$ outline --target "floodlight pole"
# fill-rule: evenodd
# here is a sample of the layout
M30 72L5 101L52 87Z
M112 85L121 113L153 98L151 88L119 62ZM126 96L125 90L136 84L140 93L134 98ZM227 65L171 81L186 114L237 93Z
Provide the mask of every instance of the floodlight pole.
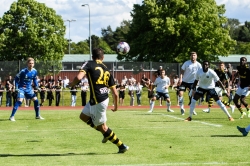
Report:
M64 21L68 21L69 23L69 40L68 38L69 45L68 50L69 48L69 55L70 53L70 48L71 50L70 45L71 40L70 37L70 22L77 21L75 19L71 19L69 20L70 19Z
M90 9L89 4L84 4L82 5L83 7L88 6L89 12L89 43L90 55L89 60L93 59L92 58L92 54L91 56L92 52L91 39L91 26L90 21L91 23L90 18Z

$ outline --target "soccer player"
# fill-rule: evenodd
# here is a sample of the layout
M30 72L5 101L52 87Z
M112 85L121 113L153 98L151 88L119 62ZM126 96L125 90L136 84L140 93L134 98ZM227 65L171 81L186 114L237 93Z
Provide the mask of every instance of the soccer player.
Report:
M171 104L170 97L169 93L168 88L171 84L169 77L168 78L165 74L165 70L161 70L161 75L158 77L156 79L154 83L152 88L150 89L153 90L155 86L156 88L156 94L151 98L150 105L150 110L147 112L153 112L153 111L155 100L159 100L162 96L166 102L167 107L167 111L170 112L174 112L174 111L170 109Z
M16 76L15 79L15 91L18 92L17 97L17 101L13 107L11 115L9 119L11 121L15 121L15 120L14 116L19 106L21 106L22 102L25 97L28 99L32 99L34 103L35 114L36 114L35 118L38 119L43 119L45 118L41 117L39 112L40 110L39 102L36 95L35 96L34 90L38 90L39 89L36 77L37 75L37 71L34 67L34 64L35 62L33 58L28 58L27 63L27 68L22 69ZM32 84L33 83L35 87L33 91Z
M247 110L247 114L249 118L250 116L250 110L248 106L248 105L245 100L249 90L250 84L250 70L248 65L247 64L247 60L245 57L241 57L240 60L240 66L237 66L237 72L233 81L232 81L234 85L234 83L237 78L239 78L240 82L239 80L240 83L233 100L234 103L240 112L241 114L240 119L242 119L246 114L241 107L241 104L243 104ZM240 98L240 102L239 104L239 100Z
M110 87L113 94L114 102L114 108L110 110L114 111L113 112L117 111L118 107L118 95L115 84L114 79L109 70L102 62L104 58L104 54L103 50L99 48L92 49L92 57L93 61L88 61L83 64L78 74L70 85L71 87L76 85L86 74L89 80L90 86L90 100L83 109L80 115L81 120L102 133L104 138L103 137L102 143L106 143L108 140L115 144L119 149L118 153L124 153L130 148L121 142L118 138L114 132L108 127L106 123L107 119L106 111L108 106L109 100L108 92Z
M230 92L230 82L229 84L230 79L226 71L225 72L226 68L224 62L220 62L218 66L218 67L219 68L214 70L218 76L223 85L228 89L228 92ZM223 93L222 89L217 82L215 85L215 90L223 104L230 107L231 109L232 114L234 112L235 106L233 105L229 105L231 104L226 101L222 99ZM210 107L212 106L213 102L213 98L210 98L209 96L208 104L208 108L202 111L208 113L210 112ZM227 93L226 95L229 100L229 97Z
M215 71L209 68L210 64L208 61L203 61L202 68L203 69L198 70L196 76L195 81L193 85L193 91L195 91L194 97L192 98L190 106L190 112L189 117L184 121L191 121L192 119L193 111L195 108L196 101L204 95L202 94L208 93L208 95L209 95L214 98L214 99L223 111L228 117L229 121L234 121L234 120L231 116L227 110L225 106L221 101L218 96L218 95L215 90L215 83L219 84L219 85L223 90L226 94L227 92L225 88L219 79L219 78L215 72ZM195 88L198 83L199 81L199 84L197 90Z
M179 100L179 104L182 116L185 112L184 105L183 93L185 92L188 87L189 91L193 88L193 84L195 80L195 76L198 70L202 68L201 64L198 62L197 61L197 53L195 52L191 52L190 56L190 60L186 61L182 66L181 69L181 73L179 81ZM191 99L192 97L190 97L190 101ZM193 96L193 92L192 95Z

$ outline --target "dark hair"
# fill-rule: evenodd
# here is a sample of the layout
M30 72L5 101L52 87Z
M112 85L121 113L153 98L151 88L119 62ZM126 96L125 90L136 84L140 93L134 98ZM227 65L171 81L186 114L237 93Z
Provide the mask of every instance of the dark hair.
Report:
M94 48L92 51L92 56L93 60L100 59L102 59L104 55L104 51L100 48Z
M240 60L245 59L243 60L247 61L247 58L245 57L241 57Z
M203 63L203 65L206 61L210 67L210 62L208 60L204 60Z

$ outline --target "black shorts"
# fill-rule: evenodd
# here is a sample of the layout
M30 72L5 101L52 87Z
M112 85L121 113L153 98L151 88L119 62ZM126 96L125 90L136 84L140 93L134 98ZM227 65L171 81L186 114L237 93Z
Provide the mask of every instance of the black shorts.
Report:
M190 83L182 82L180 86L179 87L179 91L186 91L187 87L189 90L190 91L192 89L193 85L193 83Z
M203 97L206 92L207 94L207 98L214 98L215 96L219 96L218 95L215 90L216 89L205 89L198 87L195 93L200 94L198 95L202 97L202 95Z
M125 97L125 92L123 91L122 93L120 90L119 97L120 98L124 99Z
M157 93L154 95L158 101L160 97L161 99L163 96L164 100L168 98L170 98L169 93L155 92Z

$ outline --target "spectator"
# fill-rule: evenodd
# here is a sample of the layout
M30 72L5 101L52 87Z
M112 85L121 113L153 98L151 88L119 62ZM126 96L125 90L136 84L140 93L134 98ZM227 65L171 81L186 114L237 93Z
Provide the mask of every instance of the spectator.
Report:
M77 95L76 96L77 90L76 86L72 86L74 87L71 87L70 94L71 92L71 106L74 107L75 107L76 103Z
M63 87L64 89L68 86L69 82L69 78L68 80L67 76L64 76L64 78L62 82L63 82Z
M151 99L154 95L153 83L150 79L146 79L146 84L145 85L148 89L148 93L149 105L151 100Z
M14 106L17 101L17 94L18 94L14 89L13 87L12 90L12 96L13 100L13 104Z
M128 80L130 82L134 85L136 84L136 80L133 76L132 74Z
M49 79L48 78L48 83L52 85L53 88L55 85L55 81L53 76L51 75Z
M144 73L141 79L141 84L144 88L145 87L146 81L147 79L145 74Z
M157 76L160 76L161 74L161 70L162 72L163 68L162 66L159 66L159 69L157 71Z
M140 84L139 80L135 86L135 90L137 99L137 105L140 106L141 106L141 99L142 87L144 87Z
M43 106L43 104L45 101L46 85L45 79L42 83L41 81L40 87L41 91L40 92L40 97L41 101L40 106Z
M63 83L62 81L63 81L61 77L62 76L58 76L57 81L57 83L59 83L61 87Z
M14 85L14 80L10 74L6 80L5 88L8 89L13 87Z
M6 91L6 107L11 107L12 105L12 90L13 86L7 86Z
M119 90L119 102L120 106L122 106L124 102L126 87L126 85L124 84L119 85L117 87L118 92Z
M227 73L230 79L231 81L232 79L233 67L232 67L230 63L229 63L227 67Z
M56 87L55 85L56 97L56 106L59 106L60 102L62 87L60 81L59 83L58 81Z
M48 79L47 81L45 74L41 80L40 78L40 82L45 82L44 84L45 86L48 82Z
M89 86L88 88L88 83L86 82L82 83L81 84L81 96L82 106L85 106L86 104L87 93Z
M47 92L47 99L49 102L49 106L52 106L52 102L54 99L53 90L54 92L54 86L53 88L52 84L48 83Z
M175 75L173 80L172 87L172 91L174 88L175 90L178 85L179 79L178 75Z
M0 108L2 106L3 92L5 91L4 87L1 82L0 80Z
M125 85L126 87L128 80L127 78L126 75L124 75L122 81L121 79L121 84Z
M130 106L134 106L134 93L135 89L134 82L130 81L129 80L128 89L128 93L130 97Z

